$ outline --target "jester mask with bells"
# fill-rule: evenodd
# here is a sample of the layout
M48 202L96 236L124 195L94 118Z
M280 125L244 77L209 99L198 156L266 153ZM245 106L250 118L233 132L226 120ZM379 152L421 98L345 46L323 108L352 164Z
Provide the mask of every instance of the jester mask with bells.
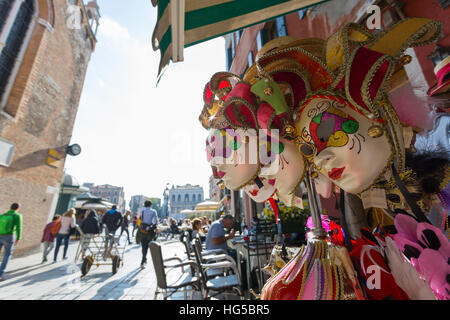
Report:
M366 30L355 24L349 24L324 44L322 53L313 53L305 48L300 41L276 48L260 57L257 62L258 82L264 87L263 94L270 96L274 91L275 82L265 69L269 64L284 60L294 61L300 66L296 69L308 83L302 85L307 92L292 117L292 123L286 122L283 134L296 140L299 149L322 174L344 190L353 193L359 193L372 186L383 173L388 171L392 162L400 174L405 169L403 133L402 125L387 98L386 88L392 75L401 64L401 56L407 47L426 44L435 39L440 33L440 25L436 22L424 19L408 19L398 24L375 38ZM333 248L319 240L312 239L303 250L279 272L266 283L262 291L261 299L344 299L344 293L333 296L334 288L344 288L350 283L353 290L347 290L361 297L361 293L356 280L340 282L340 275L355 279L353 270L348 273L328 265L331 254L325 250ZM271 104L272 115L268 117L274 121L283 114L276 109L282 109L283 101ZM329 283L326 291L320 283L326 283L327 279L338 280L334 283Z
M261 203L269 199L264 196L273 196L276 190L280 199L290 206L296 205L302 207L302 201L294 197L294 192L303 177L304 169L304 163L303 158L293 143L269 135L265 132L260 136L260 127L256 115L258 107L257 97L252 93L250 84L229 73L222 72L215 74L206 86L204 93L205 106L200 119L205 128L209 128L210 132L207 142L207 156L210 163L217 168L219 177L229 189L236 190L246 186L244 189L253 200ZM236 158L250 160L233 163ZM254 181L258 176L262 183L257 185ZM254 188L263 188L257 193ZM224 159L232 159L232 161L224 161Z
M352 193L360 193L371 187L385 172L388 176L392 163L400 174L405 171L405 145L403 137L403 126L387 97L387 90L392 74L407 60L402 55L408 47L423 45L435 40L440 33L441 25L437 22L425 19L408 19L403 21L377 36L372 36L370 32L357 24L350 24L328 39L323 50L325 56L318 57L296 43L280 47L264 55L257 61L260 77L265 78L266 87L273 86L273 81L266 71L267 66L277 61L292 60L299 64L298 72L304 74L303 79L309 79L309 87L305 84L306 96L299 104L293 116L296 124L288 129L295 132L295 137L299 150L320 172L345 191Z

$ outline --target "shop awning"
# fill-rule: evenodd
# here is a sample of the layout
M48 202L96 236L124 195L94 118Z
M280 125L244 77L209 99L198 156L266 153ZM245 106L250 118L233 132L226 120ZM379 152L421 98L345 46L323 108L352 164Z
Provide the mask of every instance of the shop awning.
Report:
M163 69L169 64L170 60L174 62L183 61L183 49L207 40L256 24L314 5L325 2L330 0L186 0L152 0L152 4L158 7L157 21L152 38L153 49L161 51L161 58L158 73L159 80Z

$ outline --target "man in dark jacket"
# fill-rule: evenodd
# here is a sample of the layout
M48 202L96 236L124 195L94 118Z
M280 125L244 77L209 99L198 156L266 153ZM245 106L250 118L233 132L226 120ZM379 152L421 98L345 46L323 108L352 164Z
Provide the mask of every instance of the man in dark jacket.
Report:
M103 224L107 227L106 233L110 233L114 236L117 229L121 226L123 218L121 213L117 210L117 206L113 205L111 210L105 213L102 220L102 224Z
M83 233L88 234L99 234L100 232L100 226L99 219L95 211L91 210L86 218L80 223L80 227Z
M101 232L101 228L98 215L95 211L96 210L91 210L86 218L81 222L79 226L80 226L81 230L84 234L83 242L82 247L82 257L84 260L85 252L90 242L93 237Z

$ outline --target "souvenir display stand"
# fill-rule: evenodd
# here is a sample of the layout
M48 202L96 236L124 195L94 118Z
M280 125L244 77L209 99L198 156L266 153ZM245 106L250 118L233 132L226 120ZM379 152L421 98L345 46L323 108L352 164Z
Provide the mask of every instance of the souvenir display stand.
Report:
M296 39L284 37L270 41L261 48L254 63L242 77L226 72L215 73L205 87L203 109L199 120L209 132L206 144L207 156L217 180L231 190L243 190L253 201L271 203L279 235L283 234L277 202L290 207L304 208L299 186L303 182L306 187L311 218L307 224L306 243L293 253L287 250L282 237L278 237L276 245L267 242L270 232L257 223L255 239L247 243L249 265L259 271L258 292L262 300L411 300L448 300L450 296L450 244L448 236L448 214L450 167L448 146L418 151L415 147L416 138L439 113L447 112L449 99L444 103L416 96L416 92L395 88L391 82L413 58L405 53L406 49L430 44L438 39L443 29L440 22L422 18L407 18L375 35L355 22L348 24L327 39ZM323 214L319 194L333 194L339 202L341 215L339 225ZM427 93L431 96L449 93L448 74L450 61L444 61L437 67L438 83ZM264 268L259 261L260 256L268 259ZM271 275L266 282L262 270ZM257 264L251 264L252 257L257 257ZM430 106L439 103L439 110Z

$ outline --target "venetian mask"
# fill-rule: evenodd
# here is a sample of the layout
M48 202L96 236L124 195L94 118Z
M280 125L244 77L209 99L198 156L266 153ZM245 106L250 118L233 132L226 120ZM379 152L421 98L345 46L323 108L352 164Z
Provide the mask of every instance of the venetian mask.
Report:
M267 179L260 177L259 178L262 184L262 187L258 186L256 183L252 183L247 185L243 188L247 195L254 201L258 203L262 203L270 199L275 194L276 190L275 186L274 188L275 183L275 179Z
M283 139L279 141L272 137L271 145L277 144L278 148L272 148L260 145L260 153L263 153L267 150L276 150L275 152L271 152L270 162L263 163L265 157L261 157L261 171L260 176L270 180L274 180L276 184L274 184L278 198L287 206L295 206L303 209L302 199L295 196L294 192L303 178L305 170L305 164L303 156L293 142Z
M254 179L259 171L259 164L257 154L257 137L255 132L240 130L210 129L206 144L206 149L207 159L217 170L218 177L222 180L225 186L229 189L234 190L238 190Z
M384 127L382 123L370 120L352 108L348 102L338 97L330 96L315 95L308 100L300 112L300 120L295 124L299 136L297 141L301 152L312 161L319 171L339 187L348 192L356 194L361 192L370 187L383 172L391 157L391 148L390 143L384 131ZM379 135L368 134L375 128L379 131Z

